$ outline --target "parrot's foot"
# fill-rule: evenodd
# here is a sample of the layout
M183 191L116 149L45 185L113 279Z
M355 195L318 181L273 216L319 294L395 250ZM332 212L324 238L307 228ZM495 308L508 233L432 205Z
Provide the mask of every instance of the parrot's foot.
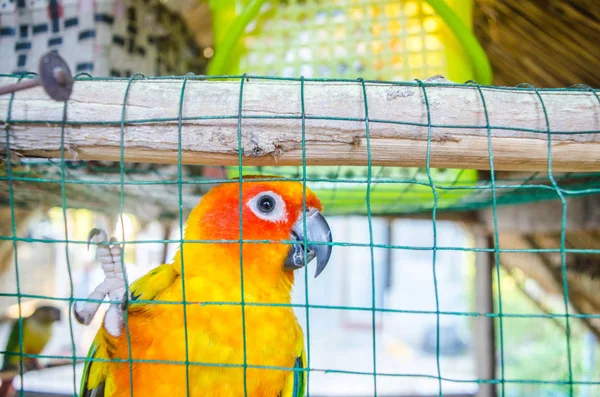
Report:
M25 361L24 363L24 367L25 371L38 370L42 368L37 358L32 358L30 359Z
M108 294L110 301L123 301L124 296L126 289L124 273L121 263L121 246L114 244L116 240L114 237L109 240L105 231L95 228L90 231L88 238L88 248L91 241L98 244L97 252L105 275L104 281L97 286L88 297L88 302L77 302L74 306L74 315L78 322L85 325L89 325L93 319L103 299ZM104 323L105 329L114 337L120 336L124 324L123 315L123 310L120 304L112 303L107 311Z

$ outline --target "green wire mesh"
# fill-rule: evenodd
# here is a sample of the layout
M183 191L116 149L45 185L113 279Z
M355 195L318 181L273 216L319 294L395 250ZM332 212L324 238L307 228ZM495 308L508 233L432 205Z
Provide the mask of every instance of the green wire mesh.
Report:
M66 191L69 198L67 206L71 208L84 208L108 214L118 212L120 204L119 195L122 187L125 199L124 208L128 213L145 218L173 218L178 216L178 186L180 181L183 194L182 203L185 214L195 206L202 194L218 182L203 175L201 166L182 165L182 178L178 177L177 167L152 164L124 163L122 185L120 181L120 167L118 162L104 162L76 160L65 160L63 171L60 162L53 159L25 159L13 164L11 171L13 184L18 187L13 196L17 207L29 208L61 206L61 172L65 174ZM433 197L425 168L374 167L371 176L371 210L373 215L400 215L425 213L433 209ZM322 199L327 215L368 214L365 199L368 167L348 166L321 167L306 166L306 179L309 187ZM437 208L446 211L468 211L491 207L493 202L490 174L469 170L432 169L431 174L436 188L439 192ZM517 174L501 174L496 176L496 205L504 205L556 200L556 193L546 172L521 172ZM600 188L600 173L554 172L556 183L571 196L596 194ZM303 167L289 167L266 166L262 167L244 167L242 175L277 175L289 180L302 180ZM9 205L9 191L0 189L0 204ZM237 178L239 174L236 167L226 167L227 178ZM0 174L3 181L7 181L6 168Z
M314 168L306 165L304 77L300 81L303 165L299 167L263 167L255 170L266 175L276 173L288 180L298 180L321 196L328 211L333 214L361 213L367 215L370 241L365 244L337 241L332 243L336 250L354 246L369 247L370 256L371 294L371 307L323 306L311 305L308 284L308 272L304 271L305 303L288 305L306 309L307 369L285 369L307 372L310 385L311 362L310 309L329 309L370 312L372 316L372 372L326 369L327 373L373 377L373 396L378 396L378 380L387 377L401 377L407 380L423 378L437 380L439 397L443 395L445 382L497 385L500 396L510 396L506 385L519 384L565 387L569 396L575 396L579 387L600 387L600 379L582 380L574 377L571 326L575 321L600 319L600 313L573 313L569 303L567 254L599 255L600 249L575 249L567 244L567 198L600 193L600 175L596 173L553 173L551 142L554 133L546 115L546 128L544 132L548 142L548 172L526 173L517 178L503 177L495 171L489 119L483 92L477 85L485 111L490 171L488 178L471 171L455 172L451 178L444 178L444 170L433 170L430 166L431 134L432 124L427 97L427 84L417 81L423 94L428 116L427 162L424 169L376 168L371 163L369 124L369 109L364 80L357 80L363 89L365 112L363 120L368 154L365 174L356 174L362 167L338 167ZM11 152L11 130L25 121L11 119L12 96L4 123L4 165L0 179L2 183L1 203L11 209L11 235L0 236L0 240L11 242L15 254L14 259L16 293L0 293L2 297L15 297L20 304L23 299L38 298L68 302L71 309L75 301L90 301L75 297L69 257L69 244L87 244L69 237L67 226L67 208L89 208L123 216L131 199L155 190L167 189L160 194L177 198L167 203L156 196L150 198L161 203L157 215L178 217L181 237L185 215L209 185L233 181L229 179L217 180L203 177L196 167L184 165L182 161L182 135L186 133L182 114L186 83L195 76L183 77L179 100L177 168L125 163L125 128L127 124L127 94L135 80L144 77L137 75L129 79L122 105L120 161L113 163L66 160L65 155L65 126L69 124L67 102L63 107L60 159L14 159ZM504 311L502 295L500 257L502 252L535 253L558 253L562 281L564 313L538 315L533 313L517 314ZM565 321L564 340L566 365L566 379L529 379L507 376L505 353L505 321L512 318L557 318ZM440 364L440 318L447 315L494 318L498 323L499 371L494 379L458 379L445 376ZM426 314L436 317L436 374L377 372L377 364L375 315L383 312L392 313ZM424 250L431 253L436 310L428 311L390 309L376 306L374 249L397 250ZM493 313L440 310L436 255L445 250L488 252L494 255L497 308ZM559 200L562 206L562 228L559 247L551 250L541 249L507 250L498 245L497 209L499 205L551 200ZM35 241L49 243L64 242L71 290L67 299L22 293L17 251L20 245ZM493 208L495 245L489 248L445 247L438 244L437 218L441 212L485 208ZM433 244L430 248L374 243L372 219L375 215L426 213L432 214ZM17 233L15 211L18 206L33 207L41 204L61 207L65 221L64 240L24 238ZM239 78L239 104L237 118L238 154L237 181L241 181L244 163L241 147L245 75ZM186 326L186 353L184 361L166 362L186 366L186 388L190 396L189 366L219 366L249 368L282 368L259 366L245 361L236 365L192 362L189 357ZM73 388L77 390L76 363L87 358L74 355L66 356L33 355L23 352L23 337L21 333L19 355L21 361L32 357L70 359L73 367ZM243 301L243 258L239 257L242 274L242 295L238 302L210 302L205 304L240 306L244 330L244 314L247 307L261 305ZM130 364L154 361L131 358L130 330L126 327L129 349L129 359L120 361ZM236 244L269 242L244 240L240 215L240 238L229 243ZM148 301L144 303L177 304L187 308L184 285L183 302ZM76 351L72 320L69 316L72 351ZM163 239L155 242L174 242L186 247L182 238L175 240ZM149 241L120 241L124 247ZM344 190L347 185L353 186L353 192L348 196ZM546 111L542 97L538 94L541 107ZM157 123L156 119L135 123ZM22 375L20 395L24 395ZM581 133L596 134L600 131L587 131Z

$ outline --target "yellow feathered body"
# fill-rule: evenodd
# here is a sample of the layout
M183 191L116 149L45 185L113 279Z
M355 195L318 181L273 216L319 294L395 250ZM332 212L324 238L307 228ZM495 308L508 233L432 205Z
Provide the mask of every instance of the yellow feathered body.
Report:
M226 243L184 243L177 253L173 264L161 265L138 280L131 286L132 301L128 304L126 330L115 339L102 327L95 340L92 354L97 360L90 365L84 380L84 396L130 397L130 385L133 385L133 396L186 396L199 397L285 397L303 394L305 372L292 370L296 366L304 367L303 333L290 306L290 293L294 279L293 272L281 269L290 245L278 243L264 244L244 243L241 253L239 241L238 188L236 184L221 190L217 188L204 196L200 205L192 212L186 225L185 236L186 240L231 240ZM275 225L270 230L263 224L250 222L251 216L243 214L244 239L289 239L289 225ZM297 207L288 204L288 211L296 215L302 208L301 184L280 185L272 183L256 184L255 189L276 190ZM245 307L240 304L242 292L240 254L242 254ZM307 203L321 207L310 191ZM244 183L244 195L253 195L253 190ZM244 388L244 350L246 354L246 380ZM185 314L183 309L183 279L185 283ZM134 362L128 363L129 349ZM242 310L244 310L245 342L243 325ZM303 383L299 392L298 379ZM228 212L214 208L229 208ZM92 394L100 389L102 393Z

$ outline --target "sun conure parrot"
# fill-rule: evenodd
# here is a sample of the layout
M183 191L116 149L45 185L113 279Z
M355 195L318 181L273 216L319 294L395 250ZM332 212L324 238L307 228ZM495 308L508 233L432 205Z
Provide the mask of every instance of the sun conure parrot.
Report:
M242 184L241 201L243 239L254 242L244 242L240 257L240 182L233 181L216 186L205 195L189 215L184 232L184 240L205 240L209 242L184 242L176 253L173 263L160 265L132 284L128 302L113 302L91 347L89 356L100 360L87 362L83 375L80 396L130 396L130 383L135 396L186 396L186 387L191 397L244 397L244 344L242 318L240 258L243 271L244 310L246 363L246 395L250 397L297 397L305 395L305 357L303 333L290 306L295 271L317 258L316 277L323 271L331 255L331 231L323 216L320 200L307 187L305 220L303 214L303 185L297 182L261 180L245 177ZM124 287L119 245L99 244L98 251L107 279L90 295L102 299L106 293L116 300L115 291L123 295ZM76 306L75 314L80 322L89 324L99 304L88 302L86 307ZM89 238L106 244L106 233L94 228ZM128 362L128 334L132 360L149 360L153 362ZM184 319L182 278L185 285L186 315ZM186 385L186 352L189 365ZM210 302L231 302L231 304L210 304ZM184 327L187 323L187 349ZM168 302L164 303L143 302L139 300Z
M60 309L52 306L40 306L29 316L22 319L23 329L22 336L23 340L22 345L23 353L36 355L40 354L52 336L53 323L60 321L61 315ZM19 321L15 320L11 328L7 345L4 351L16 354L14 355L4 355L4 361L0 373L7 373L20 372L20 365L21 359L19 354L21 346L20 341L21 334ZM4 379L0 388L0 397L8 396L12 391L12 383L14 375ZM37 358L25 357L23 360L24 370L40 368Z

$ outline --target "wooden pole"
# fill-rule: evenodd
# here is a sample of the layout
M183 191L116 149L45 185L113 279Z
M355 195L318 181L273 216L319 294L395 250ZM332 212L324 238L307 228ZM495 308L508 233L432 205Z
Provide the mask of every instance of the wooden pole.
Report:
M163 264L167 263L168 245L170 244L166 242L166 241L170 239L170 237L172 229L172 222L168 221L166 221L162 223L163 229L163 238L165 241L163 244L162 259L161 263Z
M562 202L558 200L541 202L524 203L513 205L505 205L496 207L496 223L494 223L494 209L490 207L479 211L479 218L483 226L488 233L493 233L495 225L500 233L507 233L525 235L541 233L545 234L554 233L560 233L564 226L568 232L577 231L593 231L600 228L600 194L567 198L567 222L563 226L562 219Z
M306 162L310 165L366 165L368 160L365 114L365 98L361 82L283 81L250 78L241 87L240 80L214 81L189 79L182 100L183 79L146 79L129 82L122 80L82 80L76 82L68 105L64 137L66 157L93 160L119 160L121 155L121 119L125 101L124 156L128 162L178 163L178 141L181 145L183 164L236 165L238 161L238 118L241 114L241 147L244 165L301 165L303 157L302 144L303 107L305 122ZM482 98L476 86L454 85L440 78L426 81L427 101L422 87L414 84L365 83L369 114L370 157L373 165L425 167L430 133L431 167L489 169L488 132ZM495 170L545 171L548 167L548 139L545 109L552 134L552 165L554 171L600 171L600 103L593 93L585 90L566 91L516 88L481 88L489 118ZM63 118L63 103L49 100L40 87L16 93L11 109L11 148L16 156L59 157L61 145L61 122ZM0 114L8 114L10 96L0 96ZM14 82L15 78L0 78L0 85ZM177 126L180 108L182 119L181 135ZM428 115L432 121L428 130Z
M494 318L481 316L476 319L475 336L475 355L477 378L481 380L496 379L496 353L494 323ZM493 269L495 261L493 252L477 252L476 257L476 264L475 287L476 311L479 313L494 313L493 296ZM496 384L481 384L475 397L496 397ZM494 246L493 237L489 237L484 234L477 233L476 242L478 248L490 248Z
M561 294L564 294L562 268L554 266L547 253L536 253L543 265L551 275L559 289ZM590 313L590 310L585 310L584 307L586 299L585 293L583 294L577 290L577 285L571 282L569 286L569 296L567 296L568 302L573 308L575 312L582 314ZM600 322L597 321L591 318L581 318L582 323L594 334L596 338L600 338ZM538 250L544 248L538 244L535 238L528 236L524 238L527 244L533 249Z

